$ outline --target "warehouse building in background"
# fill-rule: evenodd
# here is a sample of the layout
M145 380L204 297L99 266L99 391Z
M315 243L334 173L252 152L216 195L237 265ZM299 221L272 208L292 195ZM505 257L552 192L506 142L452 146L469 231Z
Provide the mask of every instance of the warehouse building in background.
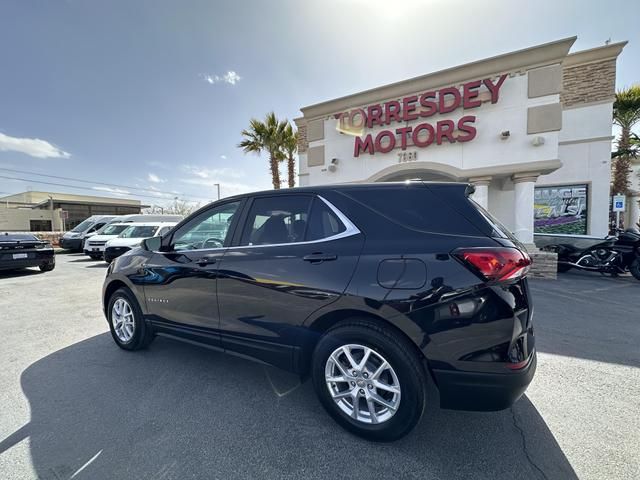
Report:
M93 215L116 215L139 214L146 205L142 205L139 200L49 192L35 191L29 191L6 196L0 198L0 231L22 231L47 232L69 230L73 228L85 219Z
M616 60L627 42L617 43L568 54L576 38L572 37L433 73L302 108L303 116L295 120L299 130L299 182L302 186L332 183L415 179L470 182L476 186L475 200L494 214L524 243L533 247L535 233L565 233L604 236L609 230L612 115L616 76ZM638 218L637 202L630 202L627 217Z

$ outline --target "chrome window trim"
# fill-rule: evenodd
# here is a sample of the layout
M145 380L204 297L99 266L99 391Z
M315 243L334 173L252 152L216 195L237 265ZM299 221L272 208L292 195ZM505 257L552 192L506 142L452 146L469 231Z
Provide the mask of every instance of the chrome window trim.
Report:
M179 252L201 252L207 250L212 250L216 251L223 250L231 250L249 248L282 247L300 245L312 245L316 243L329 242L333 240L337 240L359 234L360 230L355 226L351 220L334 205L328 200L320 195L314 195L324 202L338 218L341 221L345 228L344 232L338 233L329 237L321 238L304 242L273 243L262 245L232 245L228 247L212 248L202 248L191 250L179 250Z
M202 249L184 250L178 250L174 252L180 253L227 250L253 248L275 247L284 246L292 246L314 244L336 240L359 234L362 232L349 220L349 218L330 202L320 195L313 195L326 204L338 218L345 227L344 231L332 236L310 241L294 242L274 244L250 245L242 245L223 247ZM154 252L157 253L164 253L162 252Z
M258 248L268 247L291 246L314 244L336 240L359 234L362 232L349 220L349 218L330 202L320 195L314 195L327 205L338 218L345 227L344 231L332 236L310 241L293 242L273 244L251 245L244 245L232 246L226 247L230 250L235 249Z

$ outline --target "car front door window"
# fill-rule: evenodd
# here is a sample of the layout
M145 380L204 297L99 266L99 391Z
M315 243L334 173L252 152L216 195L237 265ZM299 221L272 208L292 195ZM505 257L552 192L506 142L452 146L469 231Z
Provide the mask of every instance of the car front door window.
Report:
M228 237L231 224L241 202L231 202L211 209L198 216L194 221L178 231L173 240L173 251L184 251L205 249L220 248L227 244Z

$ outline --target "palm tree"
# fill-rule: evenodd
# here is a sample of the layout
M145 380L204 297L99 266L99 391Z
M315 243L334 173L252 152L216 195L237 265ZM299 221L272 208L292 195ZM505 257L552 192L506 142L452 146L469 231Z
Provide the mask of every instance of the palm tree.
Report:
M614 160L613 171L612 193L625 195L629 193L630 180L629 175L632 170L631 165L631 159L638 153L634 146L632 129L640 120L640 85L633 86L616 92L613 108L613 123L621 127L621 132L617 142L617 151L612 153L612 159Z
M241 135L245 138L237 145L246 153L250 152L259 154L263 151L266 151L269 157L270 170L274 189L280 189L280 181L279 162L283 159L282 148L282 144L287 123L279 121L273 111L266 115L264 122L255 119L251 119L249 129L242 130Z
M288 121L285 129L282 146L283 154L287 162L288 172L288 187L295 187L295 160L294 156L297 151L298 137L297 131L294 131L292 126Z

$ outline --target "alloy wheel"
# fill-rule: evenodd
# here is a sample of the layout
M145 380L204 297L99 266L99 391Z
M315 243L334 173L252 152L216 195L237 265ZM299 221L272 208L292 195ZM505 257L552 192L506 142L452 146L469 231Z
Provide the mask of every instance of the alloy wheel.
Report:
M379 424L387 421L398 411L401 395L401 390L398 378L394 370L389 363L381 354L366 346L355 344L348 344L335 349L326 362L325 371L325 381L333 400L341 410L355 420L369 424Z
M114 303L112 309L112 324L116 335L119 340L124 343L128 343L133 337L135 325L135 319L132 307L127 300L123 298L118 298Z

